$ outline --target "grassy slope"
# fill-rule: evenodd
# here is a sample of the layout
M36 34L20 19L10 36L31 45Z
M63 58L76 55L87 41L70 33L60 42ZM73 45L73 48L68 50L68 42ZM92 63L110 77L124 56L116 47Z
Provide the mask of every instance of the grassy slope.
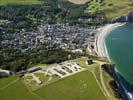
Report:
M89 71L85 71L80 73L69 77L56 82L40 89L34 92L36 93L40 96L46 99L47 100L105 100L105 98L102 93L93 76Z
M0 5L13 4L40 4L42 2L38 0L0 0Z
M107 17L107 18L112 19L116 17L118 17L122 15L126 14L131 11L133 11L133 7L129 6L128 3L129 5L129 0L112 0L113 2L113 6L112 7L104 8L102 9L104 10ZM108 2L109 2L109 0L105 0Z
M45 87L40 88L42 89L37 90L34 92L29 91L27 87L25 86L21 80L18 80L14 82L14 83L7 87L3 89L1 88L4 87L8 84L13 82L15 80L19 78L17 76L1 79L0 80L0 96L2 100L43 100L43 98L46 100L105 100L105 98L102 93L99 87L96 82L96 81L91 72L87 70L87 71L82 72L64 79L61 80L51 84Z
M95 7L90 11L94 12L98 9L103 12L105 12L105 14L108 19L112 19L123 15L129 13L127 12L133 11L133 7L129 6L129 2L130 4L129 0L105 0L105 4L103 5L96 4L95 2L91 4L90 8L91 6L91 9L93 5ZM110 5L108 4L114 4L112 5L108 6Z
M6 78L0 79L0 89L4 87L11 82L17 79L17 76L11 76L9 79L8 77Z
M27 88L26 85L23 84L21 80L18 80L18 81L3 89L1 88L7 86L7 84L11 83L15 80L18 79L18 76L15 76L7 78L0 79L0 96L2 99L3 100L18 100L19 97L19 100L43 100L43 99L47 100L105 100L105 98L93 75L90 71L86 70L87 71L84 71L69 77L63 79L50 84L39 89L35 91L32 91ZM83 67L88 67L84 62L85 62L87 58L82 58L82 60L80 59L73 60L76 62L80 62L78 63ZM95 66L95 64L90 66ZM42 99L40 98L44 98ZM9 96L6 96L7 95Z
M29 91L24 85L21 80L16 81L12 84L7 87L5 86L7 86L9 84L11 83L19 77L15 76L14 77L4 78L5 79L0 79L0 99L3 100L41 100L39 98L29 92ZM7 88L2 89L2 87L5 87Z

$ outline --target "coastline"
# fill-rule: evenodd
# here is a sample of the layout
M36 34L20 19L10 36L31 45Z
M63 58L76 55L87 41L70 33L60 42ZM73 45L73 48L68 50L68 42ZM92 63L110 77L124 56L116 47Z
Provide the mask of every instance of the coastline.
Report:
M94 49L96 53L99 57L107 57L107 58L111 63L111 60L108 53L105 41L107 35L112 31L117 28L126 24L127 23L116 23L112 24L108 24L96 30L98 30L98 34L97 32L95 39L94 46L95 49Z
M115 23L113 24L108 24L104 26L103 27L98 29L98 33L97 33L95 38L94 47L96 49L94 49L97 55L97 56L102 57L108 57L106 58L110 61L108 62L111 62L111 60L108 53L105 41L107 35L112 31L117 28L126 24L127 23ZM125 86L121 78L120 77L119 72L115 66L115 74L120 84L124 91L125 95L126 95L128 100L133 100L133 96L132 93L129 92Z

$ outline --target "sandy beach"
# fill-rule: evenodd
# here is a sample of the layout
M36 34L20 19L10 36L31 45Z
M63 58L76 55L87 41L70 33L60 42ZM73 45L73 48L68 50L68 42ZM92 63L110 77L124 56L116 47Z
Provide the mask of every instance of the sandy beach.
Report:
M115 23L113 24L108 24L104 26L103 27L98 29L98 33L96 35L94 46L96 54L101 57L107 57L110 61L109 57L105 42L105 39L106 37L110 32L118 27L119 27L125 24L126 23Z
M98 29L98 32L96 36L94 45L95 51L96 52L98 56L103 57L107 57L109 61L111 61L109 57L105 42L106 37L110 32L118 27L125 25L127 23L116 23L114 24L108 24L103 27ZM116 67L115 68L115 73L118 79L120 84L124 91L126 95L129 100L133 100L132 92L131 94L130 92L125 86L122 79L121 80L120 74L117 73L119 73Z

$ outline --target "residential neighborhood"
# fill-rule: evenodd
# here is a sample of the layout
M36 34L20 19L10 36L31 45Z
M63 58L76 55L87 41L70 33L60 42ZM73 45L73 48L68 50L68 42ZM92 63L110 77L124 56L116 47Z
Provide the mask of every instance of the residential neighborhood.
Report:
M90 43L94 41L94 36L96 32L97 32L96 27L83 28L75 25L76 26L70 26L62 24L57 24L53 25L45 24L47 25L42 25L38 26L37 30L33 30L32 32L26 32L23 28L21 31L17 31L13 34L3 33L2 38L3 36L3 39L1 43L4 46L12 45L15 48L13 49L18 49L22 51L23 52L27 50L30 50L41 47L44 45L45 45L45 49L54 49L58 48L72 50L82 49L86 49Z

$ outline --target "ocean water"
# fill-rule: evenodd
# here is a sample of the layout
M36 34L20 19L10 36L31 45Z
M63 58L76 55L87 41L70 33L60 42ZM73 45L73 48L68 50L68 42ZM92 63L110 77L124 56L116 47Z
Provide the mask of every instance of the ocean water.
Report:
M113 62L114 63L115 63L118 70L122 77L129 83L133 86L133 24L129 23L123 26L119 27L116 29L110 32L106 38L106 44L108 52L110 57Z

